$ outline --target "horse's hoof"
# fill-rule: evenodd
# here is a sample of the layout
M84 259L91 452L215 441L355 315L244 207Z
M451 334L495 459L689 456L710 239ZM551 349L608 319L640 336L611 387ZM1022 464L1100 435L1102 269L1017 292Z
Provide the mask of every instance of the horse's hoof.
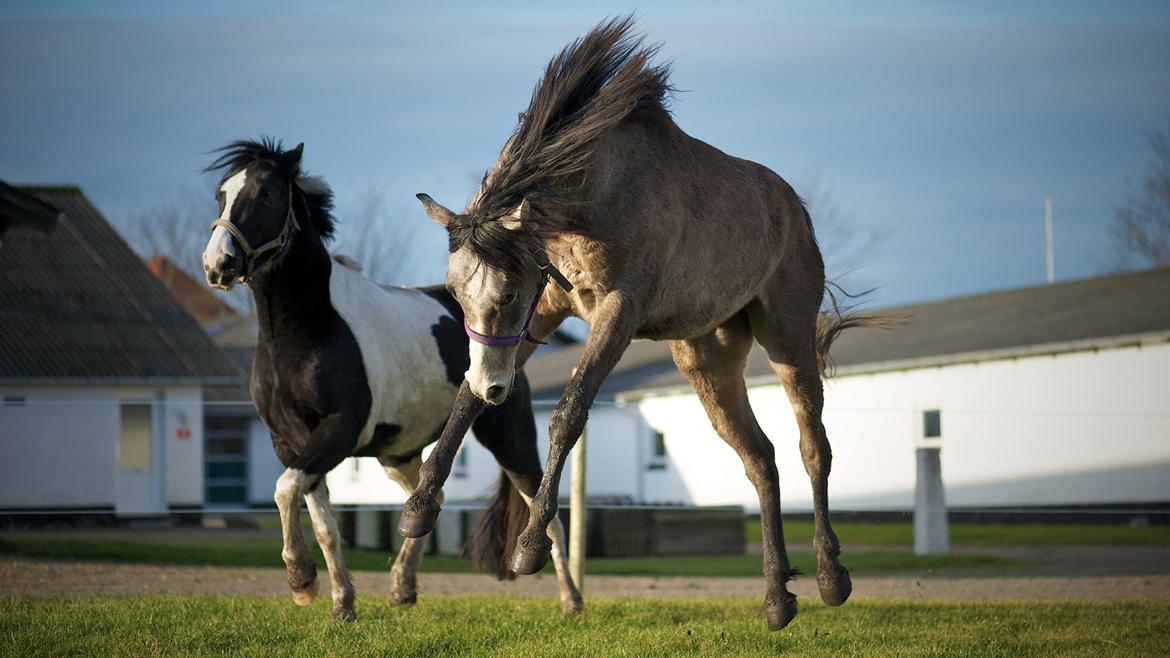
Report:
M817 581L820 596L823 602L830 606L839 606L846 602L852 591L851 579L848 570L838 563L832 573L818 572Z
M433 530L440 510L438 503L432 500L428 504L418 502L411 496L404 507L399 522L399 532L406 538L420 538L425 536Z
M417 604L417 593L413 590L404 590L392 589L390 593L389 600L391 605L411 606Z
M319 586L316 577L307 586L299 590L294 590L292 594L295 603L299 606L307 606L314 600L318 593Z
M538 542L532 542L533 546L522 543L523 537L521 537L511 559L511 570L520 575L530 575L539 572L545 565L549 559L551 544L547 539L544 543Z
M781 602L776 604L770 604L766 603L765 610L769 631L778 631L784 629L798 613L797 601L795 596L789 595Z
M584 604L582 598L579 594L576 594L571 596L562 598L562 610L565 615L577 615L582 613L584 609Z
M341 607L339 608L334 608L332 612L333 618L347 622L356 622L356 613L352 607Z

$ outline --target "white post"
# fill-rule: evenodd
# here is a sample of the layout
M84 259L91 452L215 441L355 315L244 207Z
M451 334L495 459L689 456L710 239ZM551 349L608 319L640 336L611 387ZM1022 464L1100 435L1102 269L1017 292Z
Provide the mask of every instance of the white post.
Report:
M939 447L920 447L916 449L917 473L915 504L913 520L914 530L914 554L919 555L946 555L949 551L949 531L944 489L942 479Z
M1048 196L1044 196L1044 209L1046 234L1047 274L1047 284L1051 285L1055 282L1054 267L1054 236L1052 212L1052 199Z
M586 440L587 432L583 432L572 451L573 462L571 476L569 544L568 554L570 575L580 592L584 593L585 541L586 519L587 514L585 501L586 457Z

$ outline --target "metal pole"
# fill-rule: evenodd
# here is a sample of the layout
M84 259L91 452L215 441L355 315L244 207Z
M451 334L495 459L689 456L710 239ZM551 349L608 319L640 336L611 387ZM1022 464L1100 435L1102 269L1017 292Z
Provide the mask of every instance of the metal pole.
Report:
M572 451L573 460L571 478L569 544L569 569L573 580L579 590L584 594L585 541L586 519L587 514L585 501L586 459L586 440L587 432L583 432Z
M1052 199L1048 196L1044 196L1044 208L1046 235L1047 275L1047 284L1051 285L1055 282L1054 267L1054 237L1052 211Z

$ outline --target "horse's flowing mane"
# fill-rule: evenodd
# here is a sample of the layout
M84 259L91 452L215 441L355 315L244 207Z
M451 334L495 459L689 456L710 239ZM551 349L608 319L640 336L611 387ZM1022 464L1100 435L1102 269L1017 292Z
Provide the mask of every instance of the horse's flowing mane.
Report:
M523 200L534 210L521 219L527 237L534 238L548 235L566 227L567 217L560 209L580 203L579 192L589 173L594 146L600 136L626 120L669 116L668 102L671 91L668 65L650 66L658 46L644 46L642 36L633 34L633 16L609 19L570 44L549 62L517 127L466 213L456 216L449 225L452 252L467 243L486 262L505 271L517 271L520 262L517 254L504 246L519 237L516 231L506 229L500 219L515 210Z
M308 175L299 167L299 161L294 165L291 171L287 171L291 151L284 150L281 141L263 135L260 140L236 140L214 151L219 157L204 169L208 172L223 170L220 184L236 172L258 161L267 161L285 170L288 175L294 177L307 202L313 227L323 241L330 241L334 235L336 222L333 216L333 192L322 178Z

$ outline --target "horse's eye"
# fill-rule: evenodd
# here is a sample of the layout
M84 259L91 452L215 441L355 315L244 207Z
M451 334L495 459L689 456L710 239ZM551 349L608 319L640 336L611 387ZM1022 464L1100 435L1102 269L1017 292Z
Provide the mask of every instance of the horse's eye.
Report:
M260 198L268 198L270 195L269 191L266 189L262 188L259 193Z
M516 296L515 291L511 291L504 294L501 298L501 304L506 305L510 304L515 300Z

